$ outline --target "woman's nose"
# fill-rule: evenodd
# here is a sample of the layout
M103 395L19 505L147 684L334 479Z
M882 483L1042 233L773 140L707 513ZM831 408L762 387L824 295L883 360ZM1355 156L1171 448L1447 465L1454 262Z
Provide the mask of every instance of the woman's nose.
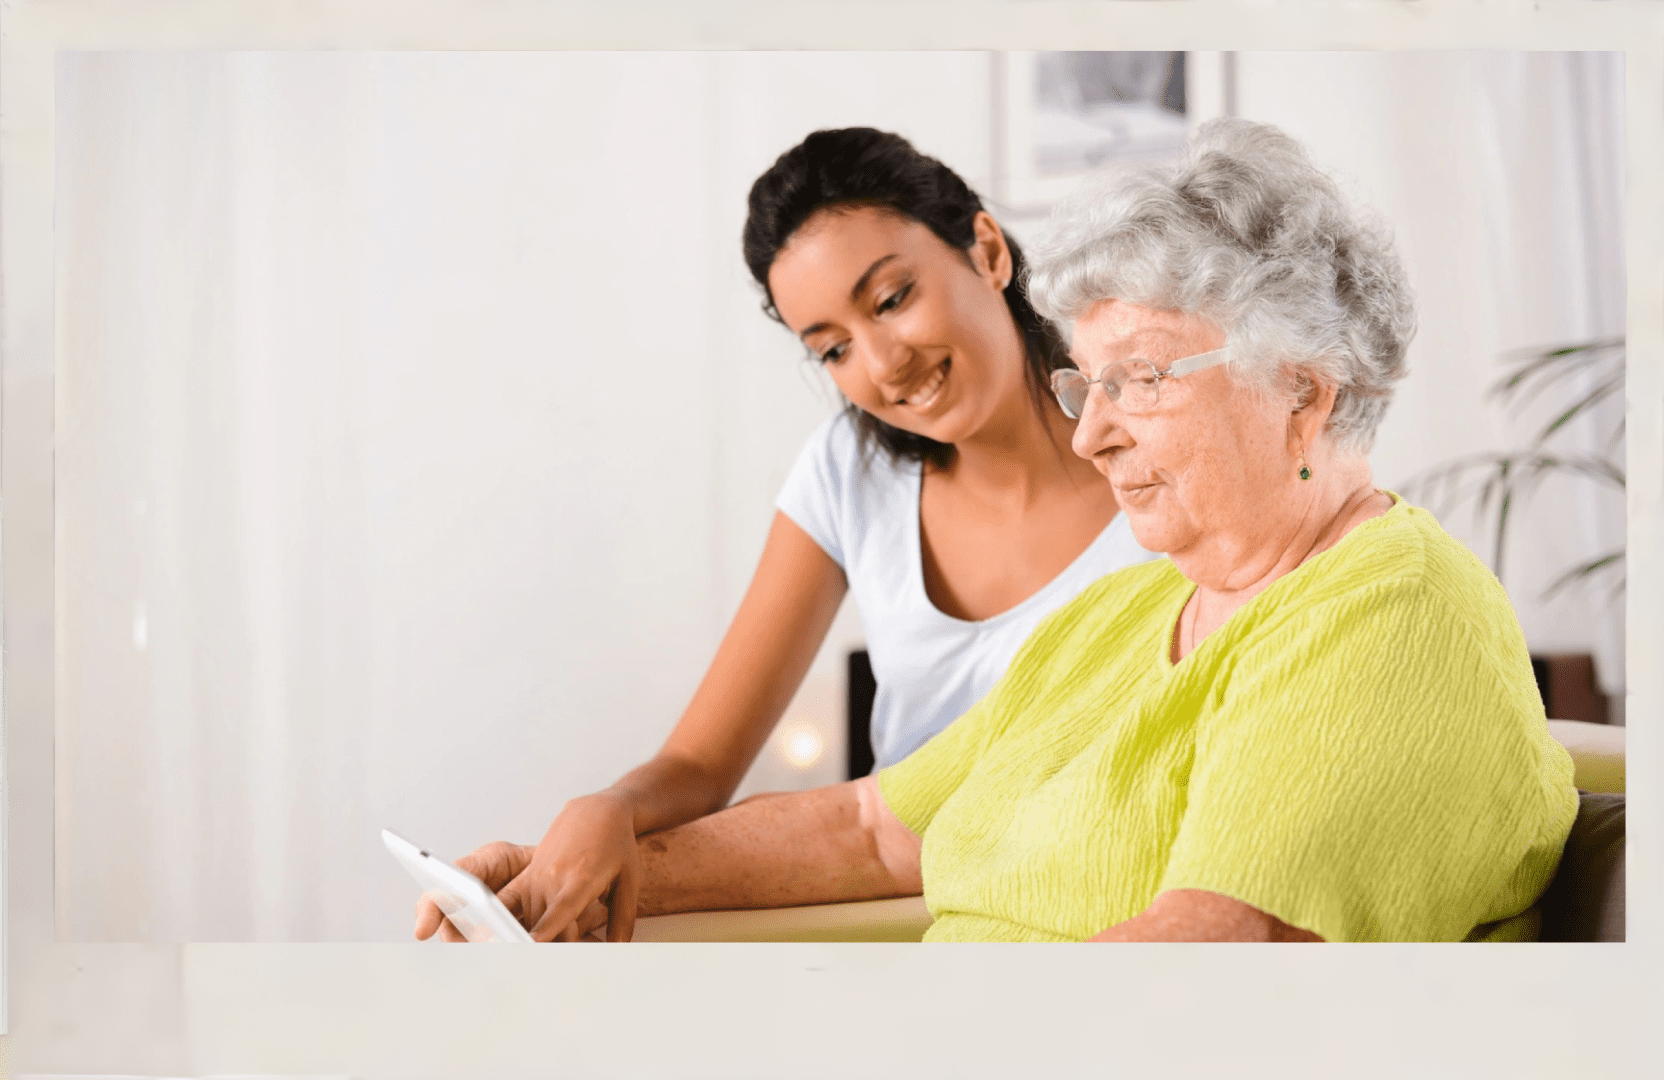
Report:
M1072 440L1072 448L1081 457L1091 461L1106 451L1130 444L1131 440L1121 420L1119 410L1099 385L1088 386L1088 392Z
M876 385L888 386L907 370L912 351L906 343L892 335L876 332L869 335L864 351L867 361L868 376Z

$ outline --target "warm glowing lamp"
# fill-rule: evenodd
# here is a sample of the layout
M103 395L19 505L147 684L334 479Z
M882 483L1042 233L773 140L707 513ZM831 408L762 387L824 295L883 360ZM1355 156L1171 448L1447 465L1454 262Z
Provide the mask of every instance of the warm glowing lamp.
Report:
M824 751L824 742L819 733L806 725L791 732L784 741L784 754L790 764L799 768L807 768L819 760Z

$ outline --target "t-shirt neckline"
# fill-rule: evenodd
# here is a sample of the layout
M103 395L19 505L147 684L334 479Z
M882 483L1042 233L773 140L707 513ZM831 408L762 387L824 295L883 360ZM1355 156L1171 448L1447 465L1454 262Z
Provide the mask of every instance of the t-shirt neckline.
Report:
M1098 535L1061 571L1028 596L1011 607L981 620L961 619L943 612L929 596L923 577L922 552L922 483L925 466L922 462L916 470L910 470L912 512L908 515L909 587L916 591L924 606L937 617L954 626L976 628L992 628L1007 620L1017 618L1025 611L1044 602L1044 598L1089 561L1098 549L1110 541L1111 533L1119 529L1127 529L1125 515L1119 508Z

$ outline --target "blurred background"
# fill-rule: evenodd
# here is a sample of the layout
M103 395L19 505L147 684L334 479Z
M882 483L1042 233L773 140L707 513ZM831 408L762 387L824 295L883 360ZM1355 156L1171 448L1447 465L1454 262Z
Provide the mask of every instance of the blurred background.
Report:
M1194 123L1228 113L1281 124L1393 226L1419 296L1422 330L1372 456L1377 481L1433 505L1447 526L1501 572L1546 679L1575 679L1611 723L1623 720L1622 561L1544 595L1565 572L1623 549L1622 425L1621 350L1550 369L1530 402L1487 395L1513 358L1624 335L1622 55L1590 53L705 53L85 53L60 56L57 104L56 633L56 908L59 936L78 941L406 940L416 888L380 845L386 826L449 858L495 838L535 841L565 799L607 784L656 749L691 694L747 584L783 480L803 440L839 399L788 332L765 318L738 249L747 189L757 174L813 128L862 124L898 131L963 174L1018 239L1033 235L1055 195L1106 161L1172 153ZM846 604L805 684L739 793L827 784L846 774L846 664L863 631ZM1504 554L1479 493L1502 452L1515 470ZM1465 461L1467 487L1427 479ZM1539 448L1533 438L1567 410L1577 414Z

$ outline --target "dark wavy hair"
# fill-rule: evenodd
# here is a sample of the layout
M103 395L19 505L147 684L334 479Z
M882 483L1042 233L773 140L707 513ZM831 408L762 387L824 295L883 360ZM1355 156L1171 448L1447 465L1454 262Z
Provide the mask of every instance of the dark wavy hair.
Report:
M817 130L784 154L753 183L748 200L749 213L742 236L746 263L764 293L763 311L783 324L766 277L780 250L812 215L827 208L875 207L918 222L967 259L975 240L973 220L984 205L957 174L935 159L921 153L901 136L869 128ZM1049 396L1049 375L1055 368L1073 366L1057 328L1037 313L1024 292L1025 262L1020 248L1007 233L1004 238L1012 257L1012 275L1003 295L1024 344L1027 382L1037 410L1044 414ZM954 457L954 446L891 426L847 401L862 447L881 446L893 459L947 465Z

